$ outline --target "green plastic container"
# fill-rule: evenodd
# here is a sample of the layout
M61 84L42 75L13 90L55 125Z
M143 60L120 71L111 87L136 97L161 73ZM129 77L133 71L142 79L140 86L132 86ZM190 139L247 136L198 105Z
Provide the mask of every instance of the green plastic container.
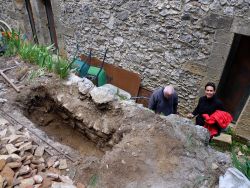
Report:
M87 74L90 67L90 65L83 61L76 59L78 60L75 60L72 66L73 69L77 69L76 70L78 73L80 77L86 77Z
M101 86L107 83L106 77L106 73L105 73L104 69L102 69L98 76L97 80L95 79L97 75L100 70L100 68L98 67L91 66L85 62L80 60L76 60L73 64L72 67L74 70L75 68L80 77L86 77L90 79L90 80L94 82L99 81L95 84L98 86Z
M104 69L102 69L98 76L97 80L98 80L97 86L101 86L107 83L106 77L106 73L105 73ZM87 78L88 76L88 75L95 77L96 77L98 73L100 70L100 68L98 67L90 66L89 71L88 69Z

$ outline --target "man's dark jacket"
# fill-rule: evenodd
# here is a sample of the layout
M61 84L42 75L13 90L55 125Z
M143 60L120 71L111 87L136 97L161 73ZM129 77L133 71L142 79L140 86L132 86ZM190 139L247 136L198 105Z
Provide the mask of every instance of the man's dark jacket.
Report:
M164 88L160 88L156 90L155 90L151 96L149 101L149 105L148 108L152 110L156 113L160 114L162 113L167 116L168 115L172 114L176 114L177 113L178 97L177 93L175 91L168 99L165 97L163 92Z

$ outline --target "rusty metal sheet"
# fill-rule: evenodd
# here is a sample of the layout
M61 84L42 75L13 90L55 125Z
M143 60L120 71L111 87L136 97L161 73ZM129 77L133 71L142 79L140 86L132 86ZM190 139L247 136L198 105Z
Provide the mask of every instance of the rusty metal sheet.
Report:
M137 73L132 72L121 68L114 65L105 63L104 65L104 69L107 75L107 82L122 89L130 93L132 97L133 96L137 96L138 94L139 89L141 81L140 75ZM88 62L88 57L85 55L83 54L79 57L83 60L86 61L92 65L93 66L100 66L102 62L102 61L96 58L95 57L91 58L91 62Z

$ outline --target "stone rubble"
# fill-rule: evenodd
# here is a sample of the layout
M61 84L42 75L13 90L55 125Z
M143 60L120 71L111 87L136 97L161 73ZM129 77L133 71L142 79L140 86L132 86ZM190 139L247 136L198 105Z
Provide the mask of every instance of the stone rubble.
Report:
M32 140L28 132L22 131L24 132L17 131L14 127L10 125L8 121L0 117L0 138L2 146L0 149L0 187L2 188L6 187L23 188L32 187L36 188L47 187L70 187L74 188L79 187L84 187L84 185L79 183L78 182L79 186L75 186L73 181L67 176L61 175L60 170L68 169L67 160L65 159L61 159L57 156L52 156L45 160L44 156L45 152L45 146L41 145L36 145Z

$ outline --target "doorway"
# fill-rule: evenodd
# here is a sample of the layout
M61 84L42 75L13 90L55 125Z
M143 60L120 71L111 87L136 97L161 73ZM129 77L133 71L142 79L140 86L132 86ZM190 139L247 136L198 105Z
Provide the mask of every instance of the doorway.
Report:
M218 88L217 93L218 97L222 100L227 111L231 113L233 117L233 122L237 121L247 101L248 97L250 93L250 42L250 36L246 36L237 34L235 34L232 46L225 66Z

